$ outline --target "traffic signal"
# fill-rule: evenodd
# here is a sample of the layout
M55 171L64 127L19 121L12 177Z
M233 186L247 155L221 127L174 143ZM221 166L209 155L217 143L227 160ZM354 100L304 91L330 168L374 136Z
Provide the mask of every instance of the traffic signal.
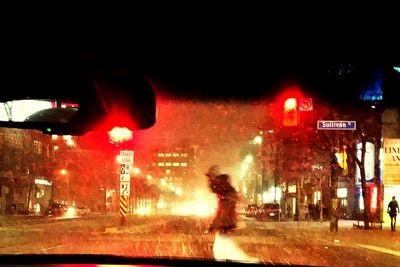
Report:
M283 126L298 126L298 116L297 99L292 97L293 98L287 98L284 102L284 103L283 110L284 108L283 115Z

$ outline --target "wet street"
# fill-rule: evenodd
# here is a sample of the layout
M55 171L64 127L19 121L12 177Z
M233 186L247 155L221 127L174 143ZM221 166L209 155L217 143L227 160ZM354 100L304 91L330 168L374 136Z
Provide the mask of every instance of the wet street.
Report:
M0 254L24 253L61 254L110 254L137 257L187 257L213 259L213 246L215 234L203 234L210 219L191 217L166 216L162 217L129 217L125 226L119 226L119 218L114 215L92 215L87 217L67 219L35 218L3 218L0 222ZM338 233L331 233L327 222L259 222L252 218L242 217L238 228L230 238L249 256L258 258L261 262L326 266L400 266L400 234L391 232L385 226L383 231L379 230L370 230L352 229L353 221L340 221ZM233 253L227 249L224 253Z

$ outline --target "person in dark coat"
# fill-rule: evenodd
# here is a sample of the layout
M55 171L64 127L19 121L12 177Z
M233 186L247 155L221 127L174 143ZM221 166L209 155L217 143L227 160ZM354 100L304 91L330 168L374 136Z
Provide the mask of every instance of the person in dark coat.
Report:
M391 231L395 231L396 223L397 212L399 211L399 207L398 203L395 198L395 196L393 196L391 201L388 206L388 212L390 216L391 220Z
M209 170L206 174L208 178L209 186L212 192L216 194L218 199L218 206L216 214L207 232L219 231L226 234L237 227L237 220L236 205L238 201L238 194L231 184L229 175L225 174L220 174L218 166L214 165Z
M215 237L213 245L213 254L215 259L217 260L228 261L226 260L254 263L259 263L259 259L249 256L243 251L235 240L233 233L233 229L237 228L237 222L236 205L238 201L238 194L231 184L230 176L226 174L220 174L219 167L215 165L213 165L206 174L210 189L214 193L215 193L218 199L218 206L216 214L209 228L206 232L207 233L215 231Z

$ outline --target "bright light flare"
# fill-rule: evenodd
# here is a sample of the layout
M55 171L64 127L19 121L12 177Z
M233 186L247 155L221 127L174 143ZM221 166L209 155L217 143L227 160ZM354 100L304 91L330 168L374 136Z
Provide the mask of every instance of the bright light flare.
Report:
M125 127L115 127L110 131L109 132L110 140L113 142L120 142L127 141L131 139L132 139L133 135L132 131Z
M262 136L256 136L253 141L255 143L253 144L258 144L258 145L262 144L263 140Z
M214 197L210 197L211 193L207 194L203 193L204 194L197 194L198 198L196 200L183 203L179 204L175 207L173 208L171 212L176 215L187 216L209 217L210 216L215 213L218 204L217 203L217 199Z
M152 209L149 207L139 207L141 208L137 208L135 211L135 214L140 215L148 215L152 214Z
M253 162L253 156L251 155L247 155L244 160L245 162L249 164Z
M75 144L73 140L67 140L67 145L70 146L74 146Z
M63 168L60 172L61 175L66 175L67 173L68 172L64 169Z
M66 217L75 217L77 215L75 207L68 207L66 215Z
M241 249L232 236L220 234L221 233L216 233L216 234L213 246L213 251L214 259L218 261L224 261L229 260L233 261L251 263L255 263L259 262L259 259L252 257L248 255Z

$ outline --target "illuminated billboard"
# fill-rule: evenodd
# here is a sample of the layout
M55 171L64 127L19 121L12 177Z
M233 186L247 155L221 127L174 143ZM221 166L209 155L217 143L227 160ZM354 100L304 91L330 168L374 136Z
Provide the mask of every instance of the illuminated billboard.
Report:
M366 181L369 182L375 177L375 148L374 144L370 142L366 142L366 149L364 165L365 169ZM356 173L355 171L356 184L361 184L361 178L360 169L357 163L356 164ZM357 147L357 157L360 161L361 159L361 152L362 144L358 142Z
M383 184L388 185L400 185L400 139L388 138L384 138L383 159L383 164L382 162L383 168L382 172L383 174Z

